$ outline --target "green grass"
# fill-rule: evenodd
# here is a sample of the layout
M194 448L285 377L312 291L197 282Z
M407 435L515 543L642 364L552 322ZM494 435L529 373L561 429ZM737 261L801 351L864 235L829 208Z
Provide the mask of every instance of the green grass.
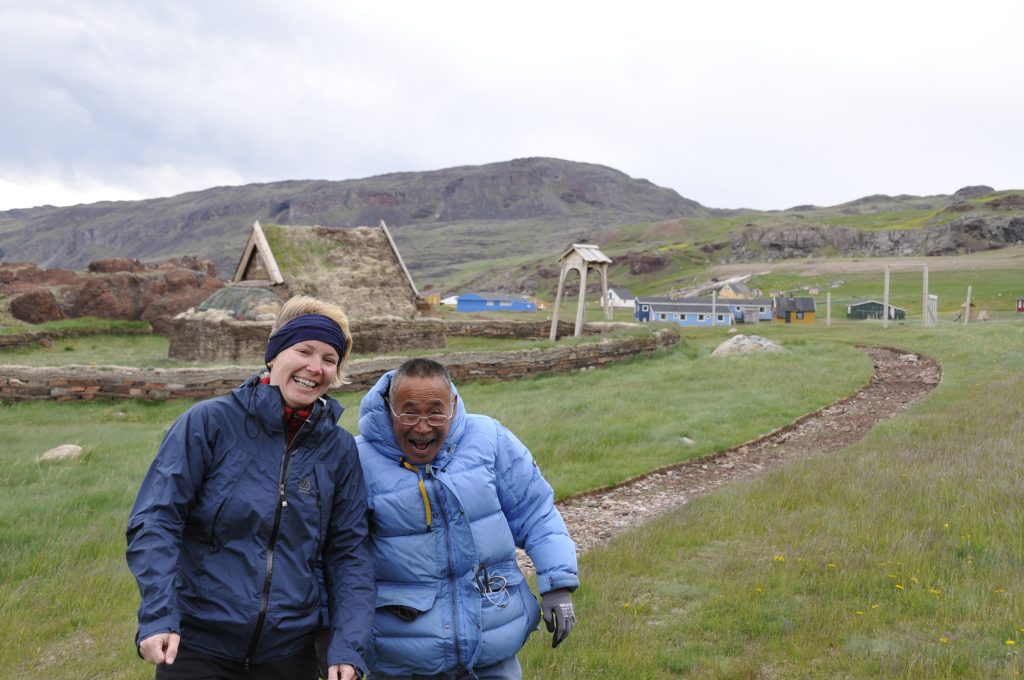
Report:
M54 340L49 347L39 345L8 350L0 352L0 364L34 366L97 365L109 365L145 368L183 367L197 365L190 362L172 360L167 357L169 341L165 335L113 335L92 335Z
M829 333L872 343L901 346L929 354L944 363L943 382L931 397L901 417L878 426L860 443L829 457L794 460L755 479L735 483L614 540L610 546L584 555L581 564L583 587L576 598L580 624L567 643L553 652L542 634L534 638L521 656L528 678L636 677L641 678L1013 678L1015 652L1024 642L1024 597L1020 576L1024 563L1024 509L1019 482L1024 470L1024 431L1020 427L1020 406L1024 401L1024 324L946 325L931 333L909 325L865 336L852 324L842 329L814 329L807 337L812 342Z
M1024 598L1019 583L1024 560L1020 407L1024 400L1024 323L944 324L931 331L906 323L883 332L877 325L839 323L799 328L762 325L755 330L788 346L790 354L717 359L708 355L726 332L687 330L676 349L582 373L502 383L463 383L459 390L471 410L496 415L529 446L560 497L628 478L653 467L738 444L856 390L870 375L870 363L854 343L898 345L936 357L944 363L943 383L930 398L900 418L877 427L862 443L827 458L792 461L753 480L736 482L582 557L583 586L575 598L581 623L567 643L552 652L546 633L534 636L522 654L527 678L662 677L755 678L998 677L1007 672L1007 639L1024 645ZM124 525L139 482L165 429L189 403L20 403L0 406L5 445L0 453L0 666L5 677L151 678L131 647L137 593L123 560ZM78 442L90 453L79 463L39 465L34 457L52 446ZM339 399L349 407L341 423L353 430L360 393L343 393Z
M569 378L557 376L521 382L511 391L505 383L467 384L461 388L469 410L480 409L499 418L528 444L559 497L614 484L660 466L717 451L753 438L846 395L864 384L870 376L871 364L861 352L840 344L793 344L792 352L722 361L709 352L727 336L722 332L689 337L679 349L650 358L631 360ZM801 375L799 390L784 376ZM729 414L743 412L741 419Z
M938 296L939 312L950 318L966 300L968 286L971 286L971 299L977 310L986 309L992 314L1016 314L1016 299L1024 295L1024 268L988 268L983 257L963 260L963 268L952 271L930 270L928 292ZM822 311L826 302L826 293L831 293L833 318L845 317L845 305L867 299L882 301L884 292L884 263L880 262L876 272L829 274L806 276L794 270L755 276L748 283L765 291L779 290L805 296L809 295L807 288L818 288L818 293L813 296ZM909 319L920 319L922 311L923 270L919 268L899 270L899 259L885 260L894 266L890 273L890 304L906 309Z
M114 319L101 319L93 317L81 317L37 324L27 324L11 319L10 323L0 324L0 335L27 333L43 331L72 333L93 334L114 333L126 331L131 332L145 332L151 327L147 321L118 320Z
M120 402L65 409L46 402L0 407L4 436L3 471L0 475L0 546L0 667L5 678L59 677L64 678L140 678L146 676L132 647L135 626L130 615L138 594L131 580L125 578L123 529L138 486L166 426L180 413L183 404L151 404L140 402ZM36 464L36 455L62 443L78 443L86 449L87 457L74 464Z

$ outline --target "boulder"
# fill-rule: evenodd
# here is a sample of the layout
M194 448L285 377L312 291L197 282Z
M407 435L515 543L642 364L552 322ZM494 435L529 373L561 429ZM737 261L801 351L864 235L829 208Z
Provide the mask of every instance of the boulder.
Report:
M38 287L16 296L11 300L10 309L12 316L22 321L35 324L59 320L64 317L60 307L52 292L46 287Z
M781 352L788 351L779 345L765 338L755 335L736 335L722 343L712 352L712 356L725 356L755 352L765 351L772 352Z
M75 460L81 457L84 453L83 447L72 444L64 444L49 450L42 454L37 458L37 462L47 462L58 461Z
M132 258L111 258L107 259L94 260L88 264L88 271L94 273L136 272L140 272L145 270L144 266L138 259Z
M13 263L0 266L0 285L7 287L15 286L25 290L32 286L45 285L74 285L78 279L77 275L74 271L63 269L48 269L40 268L33 263Z

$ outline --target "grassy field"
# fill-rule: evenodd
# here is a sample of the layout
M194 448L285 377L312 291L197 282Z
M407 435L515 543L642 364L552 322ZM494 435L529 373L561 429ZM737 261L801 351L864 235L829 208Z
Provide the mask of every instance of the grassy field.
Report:
M726 331L685 331L682 344L671 351L582 373L498 384L466 383L459 388L470 409L496 415L527 443L560 497L620 481L655 467L741 443L854 391L867 380L872 367L856 343L895 345L927 353L943 362L944 381L932 396L902 417L877 427L864 442L829 458L801 460L698 500L581 558L580 625L566 644L552 652L545 634L534 636L522 655L527 678L668 677L748 678L1013 677L1014 651L1024 644L1024 598L1019 581L1024 558L1020 408L1024 401L1024 324L941 325L931 332L907 323L884 332L874 323L841 323L801 328L761 325L756 331L784 343L791 353L722 359L709 356ZM0 419L5 435L0 482L0 677L151 678L131 647L137 593L123 560L123 529L134 494L164 430L188 404L103 403L2 404ZM34 457L53 446L73 441L87 448L88 457L71 465L37 464ZM343 425L354 430L359 393L344 393Z
M738 483L614 540L609 547L586 554L581 561L582 588L577 597L580 624L567 644L552 652L543 636L535 637L521 656L528 678L634 677L639 678L1015 678L1023 670L1017 653L1024 641L1024 531L1024 493L1019 482L1024 471L1024 435L1020 415L1024 397L1024 324L941 325L936 333L906 326L864 336L864 326L833 330L852 341L905 347L940 359L944 369L943 382L933 395L898 419L877 426L866 439L835 456L792 461L756 479Z
M923 272L921 265L909 266L900 258L889 258L875 262L849 260L846 266L851 271L818 273L812 262L802 267L781 267L771 273L754 276L749 283L766 291L779 290L798 295L815 297L818 307L824 309L827 291L831 293L833 318L845 317L845 305L867 299L882 301L884 292L884 266L890 264L890 304L906 309L909 319L921 319L922 311ZM1024 248L1013 248L1002 251L930 262L928 289L930 294L938 295L938 312L950 320L966 301L968 287L971 287L971 300L978 310L986 310L993 316L1016 316L1016 299L1024 296Z

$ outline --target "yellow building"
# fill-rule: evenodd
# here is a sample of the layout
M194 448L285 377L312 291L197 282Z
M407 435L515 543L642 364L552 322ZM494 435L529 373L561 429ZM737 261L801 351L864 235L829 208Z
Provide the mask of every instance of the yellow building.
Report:
M773 297L772 323L813 324L816 316L816 306L813 298L807 297L796 298L792 297Z

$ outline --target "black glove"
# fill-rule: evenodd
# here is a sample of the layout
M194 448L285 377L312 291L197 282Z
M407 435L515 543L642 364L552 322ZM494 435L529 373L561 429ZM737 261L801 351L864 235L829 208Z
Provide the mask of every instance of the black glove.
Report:
M543 594L541 600L542 615L548 631L553 633L552 648L556 647L567 638L574 625L576 620L569 590L564 588L553 590Z

